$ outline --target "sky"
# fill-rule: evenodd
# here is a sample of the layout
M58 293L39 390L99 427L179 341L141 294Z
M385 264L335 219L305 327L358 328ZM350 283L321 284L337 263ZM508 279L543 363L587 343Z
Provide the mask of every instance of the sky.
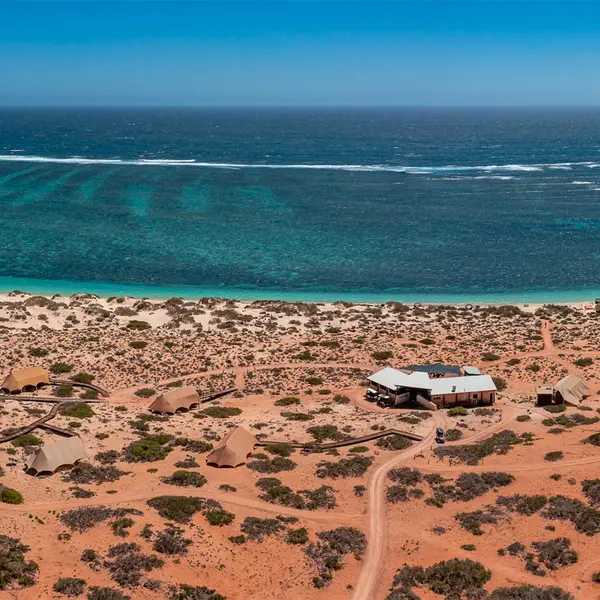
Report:
M588 0L514 2L479 0L456 2L451 0L391 1L216 1L211 2L109 1L0 1L0 105L191 106L313 106L600 105L600 2Z

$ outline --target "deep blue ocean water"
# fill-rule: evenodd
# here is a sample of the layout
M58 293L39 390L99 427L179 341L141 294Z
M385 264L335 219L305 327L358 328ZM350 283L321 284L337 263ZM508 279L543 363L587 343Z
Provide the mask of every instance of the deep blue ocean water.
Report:
M466 300L489 297L518 299L591 297L600 294L600 110L579 109L0 109L0 288L57 291L82 289L158 296L187 293L245 297Z

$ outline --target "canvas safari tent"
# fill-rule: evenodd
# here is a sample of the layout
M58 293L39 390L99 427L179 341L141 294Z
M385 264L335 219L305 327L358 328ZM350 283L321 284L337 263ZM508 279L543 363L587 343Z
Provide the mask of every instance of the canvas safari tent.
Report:
M231 431L222 439L217 447L207 456L206 460L207 464L219 467L236 467L245 463L249 454L251 454L257 442L256 437L242 427L237 427Z
M192 405L200 403L200 398L195 388L191 386L188 386L168 391L158 396L148 407L150 411L160 413L175 414L177 410L182 409L189 410Z
M560 403L562 402L577 405L579 405L584 398L591 395L591 391L582 378L575 374L570 374L559 381L555 386L556 401Z
M49 384L49 377L47 371L39 367L31 367L18 370L11 373L3 382L1 388L4 393L19 393L23 391L32 391L45 384Z
M53 473L59 468L63 466L73 466L80 460L84 459L86 456L82 440L77 436L61 439L51 444L47 444L38 448L30 454L26 461L26 471L36 475L41 473L48 472Z

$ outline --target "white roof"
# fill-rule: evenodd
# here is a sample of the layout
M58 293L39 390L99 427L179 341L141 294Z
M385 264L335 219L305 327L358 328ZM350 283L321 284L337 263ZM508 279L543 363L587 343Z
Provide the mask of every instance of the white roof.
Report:
M472 366L463 366L462 369L466 375L479 375L481 374L480 370L476 367Z
M471 376L442 378L431 380L431 395L438 395L456 393L471 393L487 391L494 391L497 389L492 378L488 375L469 375Z
M390 367L386 367L370 376L367 380L392 390L399 387L430 390L432 395L472 392L493 391L497 389L490 375L473 375L458 377L430 378L427 373L419 372L406 373Z
M386 367L370 376L368 380L372 382L383 386L389 389L393 390L397 387L402 387L424 389L430 389L430 385L431 381L427 373L419 372L406 373L390 367Z

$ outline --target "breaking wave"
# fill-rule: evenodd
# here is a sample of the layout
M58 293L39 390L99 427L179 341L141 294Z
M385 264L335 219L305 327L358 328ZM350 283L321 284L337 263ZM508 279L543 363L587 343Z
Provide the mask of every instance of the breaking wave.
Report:
M19 162L88 165L113 165L198 167L220 169L234 169L331 170L365 172L388 172L415 175L430 175L469 172L491 173L496 172L539 172L548 169L570 169L574 166L593 168L600 167L599 163L589 162L525 164L483 165L410 166L388 165L318 164L284 164L199 162L194 159L148 159L88 158L76 156L65 158L10 154L12 155L0 155L0 162Z

